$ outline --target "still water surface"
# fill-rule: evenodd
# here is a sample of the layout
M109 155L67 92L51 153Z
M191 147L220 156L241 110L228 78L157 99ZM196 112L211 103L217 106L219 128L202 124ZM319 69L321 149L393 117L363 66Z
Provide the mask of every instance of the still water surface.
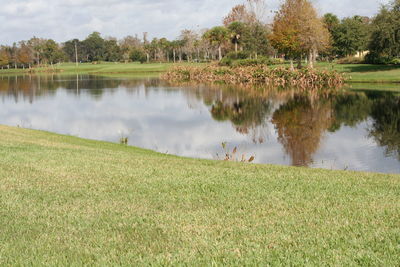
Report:
M264 91L244 92L237 88L206 86L171 86L157 79L124 79L89 76L22 76L0 77L0 124L43 130L87 138L118 143L122 137L128 137L129 145L151 149L159 152L198 158L220 159L224 153L221 143L226 142L228 149L238 148L238 155L255 156L255 162L264 163L391 173L400 173L400 94L395 92L361 91L348 91L332 96L299 95L291 91Z

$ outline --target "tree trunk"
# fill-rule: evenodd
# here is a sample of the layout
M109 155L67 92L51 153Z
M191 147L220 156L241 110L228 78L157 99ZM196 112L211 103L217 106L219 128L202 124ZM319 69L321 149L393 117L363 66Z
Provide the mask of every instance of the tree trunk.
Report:
M309 60L308 64L309 68L313 69L314 67L313 52L312 50L309 51L308 62Z
M238 44L239 43L235 42L235 53L238 53Z
M173 51L173 62L176 63L176 52L174 48Z
M313 62L315 65L317 56L318 53L317 49L313 49L312 53L313 55Z
M293 71L294 71L294 66L292 58L290 61L290 70Z
M298 59L297 64L297 68L300 69L302 68L302 57L301 57L299 58Z
M218 50L219 61L223 60L222 59L222 49L221 45L219 45Z

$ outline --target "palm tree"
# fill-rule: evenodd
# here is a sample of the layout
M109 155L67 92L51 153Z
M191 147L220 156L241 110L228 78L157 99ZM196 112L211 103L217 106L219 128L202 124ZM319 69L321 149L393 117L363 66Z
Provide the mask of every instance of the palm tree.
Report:
M219 26L215 27L206 32L203 37L204 38L210 42L212 44L214 44L218 46L218 52L220 62L222 59L222 46L229 38L229 33L228 29L222 26Z
M229 32L230 30L230 35L232 43L235 45L235 51L237 54L238 50L238 46L242 38L246 31L246 26L244 23L240 22L233 22L228 26Z
M176 63L176 54L177 50L179 50L180 45L178 40L175 40L171 42L170 45L172 49L173 55L173 62Z

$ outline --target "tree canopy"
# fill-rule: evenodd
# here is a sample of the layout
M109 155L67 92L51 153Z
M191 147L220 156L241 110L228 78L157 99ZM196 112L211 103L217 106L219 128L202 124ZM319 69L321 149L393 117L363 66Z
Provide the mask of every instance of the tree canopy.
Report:
M366 60L372 63L400 63L400 0L395 0L390 4L382 7L378 14L372 18L356 16L340 19L334 14L328 13L320 18L310 0L285 0L274 18L272 25L266 23L267 6L265 0L243 0L244 3L234 6L228 14L223 18L222 25L217 25L209 29L182 29L180 35L174 40L156 37L150 40L149 35L146 31L142 37L135 35L129 35L119 40L112 37L104 37L98 32L93 32L82 40L76 38L62 43L58 43L51 39L33 37L28 40L19 41L12 45L6 45L0 46L0 68L9 67L21 68L44 64L53 64L65 61L92 62L100 61L119 62L139 61L143 63L148 62L175 62L180 61L196 62L218 60L235 54L234 60L239 59L237 55L240 54L240 59L255 59L259 57L280 57L291 60L308 58L311 68L318 56L323 59L332 59L353 56L358 52L363 55L369 50Z
M316 51L322 51L328 47L329 43L329 33L325 25L317 15L316 10L308 0L286 0L274 18L272 29L271 41L274 47L294 60L294 58L300 59L303 54L312 53Z
M390 63L393 58L400 58L400 0L396 0L390 5L382 7L378 15L373 19L371 28L372 26L371 40L369 44L370 55L366 58L372 63Z
M224 45L227 41L229 37L229 34L228 29L222 26L217 26L207 31L203 36L203 38L209 41L211 45L216 45L218 48L218 54L219 60L222 60L222 45Z

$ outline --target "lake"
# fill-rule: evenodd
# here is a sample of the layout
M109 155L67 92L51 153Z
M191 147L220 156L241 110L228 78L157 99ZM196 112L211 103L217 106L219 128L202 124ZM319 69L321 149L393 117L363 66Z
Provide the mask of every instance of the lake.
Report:
M51 75L47 76L0 76L0 124L43 130L85 138L119 143L121 139L127 138L129 145L150 149L163 153L189 157L211 159L224 159L226 153L231 154L236 146L236 159L255 157L254 163L262 163L312 167L317 168L393 173L400 173L400 93L395 91L361 90L347 90L331 95L300 94L290 90L244 90L230 86L184 85L171 85L156 78L130 79L82 75L72 76Z

